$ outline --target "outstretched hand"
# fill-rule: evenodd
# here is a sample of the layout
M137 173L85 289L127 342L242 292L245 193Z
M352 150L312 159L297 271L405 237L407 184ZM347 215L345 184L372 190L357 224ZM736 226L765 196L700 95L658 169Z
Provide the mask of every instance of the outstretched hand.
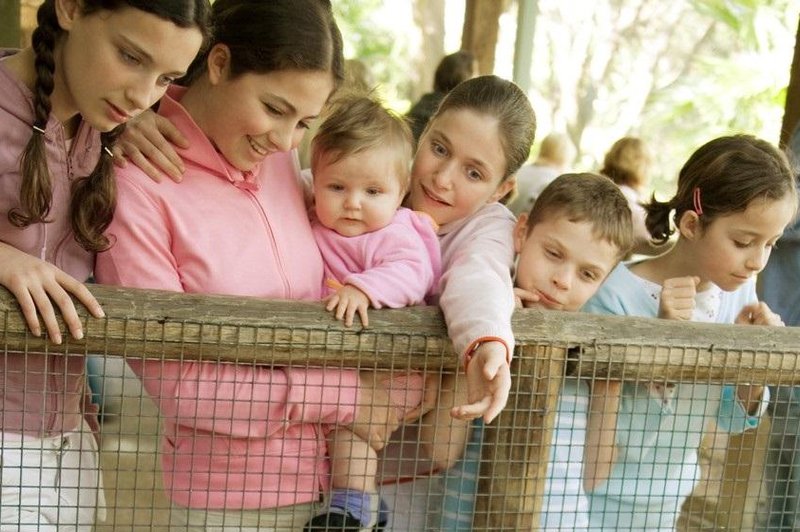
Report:
M41 326L36 312L40 315L49 336L55 344L61 344L62 338L53 304L59 308L69 332L75 339L83 338L82 324L69 294L73 294L89 311L95 317L100 318L104 316L102 308L86 286L55 266L4 243L0 243L0 285L4 286L16 297L24 317L32 333L36 336L41 336Z
M506 348L503 343L496 341L490 341L481 344L475 351L466 369L468 400L470 404L454 406L450 414L456 419L469 420L482 417L487 424L493 421L506 405L510 391L511 385L510 367L507 360Z
M188 141L172 122L150 110L147 110L128 122L123 133L116 143L113 149L115 164L120 167L125 167L128 160L137 166L156 182L160 182L165 174L175 182L180 182L185 169L181 158L177 153L174 147L186 148L190 147Z

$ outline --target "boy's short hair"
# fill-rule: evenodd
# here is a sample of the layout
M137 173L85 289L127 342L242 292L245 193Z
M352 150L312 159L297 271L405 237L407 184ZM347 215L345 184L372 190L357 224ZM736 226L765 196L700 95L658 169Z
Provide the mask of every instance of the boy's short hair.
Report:
M336 96L323 116L323 120L311 143L311 166L313 175L321 162L334 163L346 157L372 149L390 147L394 157L398 176L403 190L407 190L410 178L410 166L413 155L413 139L409 127L404 119L384 106L372 93L356 93L350 92Z
M540 222L559 216L565 216L572 222L590 222L593 226L595 235L615 245L621 258L627 255L634 244L632 214L627 200L618 187L607 177L591 173L568 173L560 176L548 185L536 199L530 211L527 224L529 232Z

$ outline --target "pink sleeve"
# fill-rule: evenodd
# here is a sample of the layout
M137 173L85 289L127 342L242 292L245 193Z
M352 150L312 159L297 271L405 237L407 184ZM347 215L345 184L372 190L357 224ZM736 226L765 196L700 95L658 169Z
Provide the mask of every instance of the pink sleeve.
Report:
M381 232L381 236L373 241L368 252L373 258L372 267L360 273L348 275L342 282L357 287L368 295L372 307L377 308L387 307L392 308L400 308L424 303L426 296L431 290L438 279L439 262L438 247L435 256L420 236L411 228L397 224L388 227ZM432 239L437 240L431 229Z
M452 241L452 245L457 246L444 265L439 303L443 312L454 348L463 362L468 351L480 340L493 339L505 342L509 361L514 349L514 338L510 320L514 310L513 287L511 277L511 269L514 257L513 236L514 219L508 212L508 215L495 215L481 219L479 223L469 225L470 232Z
M157 404L162 415L178 424L210 432L221 433L242 438L268 437L284 429L287 424L309 423L330 425L351 423L354 418L359 396L359 377L356 371L310 370L286 368L271 369L251 366L206 362L187 362L128 359L129 365L141 379L144 387Z
M141 377L144 387L157 403L163 415L185 425L208 431L225 433L237 437L266 437L289 423L347 424L353 421L359 397L359 377L356 371L280 369L209 362L187 362L128 359L129 365ZM97 255L95 274L99 283L134 287L183 291L175 260L170 251L169 221L160 205L136 184L122 177L118 182L118 202L116 214L108 232L117 240L111 249Z

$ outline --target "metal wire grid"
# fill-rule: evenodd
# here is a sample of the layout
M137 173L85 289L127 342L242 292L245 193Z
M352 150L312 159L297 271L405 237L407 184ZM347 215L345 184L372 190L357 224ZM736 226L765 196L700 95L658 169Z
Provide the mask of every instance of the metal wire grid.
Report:
M429 309L376 313L371 329L346 331L313 305L262 302L98 288L94 289L106 308L107 320L85 320L86 340L53 346L28 334L10 298L6 298L2 320L3 359L45 353L71 358L95 355L108 381L104 405L100 459L105 489L105 515L97 521L96 530L180 530L170 519L170 500L164 493L158 447L161 423L157 408L132 373L121 376L122 358L136 358L144 354L156 360L172 359L191 364L197 359L252 368L286 365L334 369L353 366L364 371L415 369L430 373L454 371L456 363L437 312ZM740 383L796 384L800 379L796 352L785 348L797 340L791 330L775 341L774 332L755 328L749 336L729 327L656 325L640 320L619 320L554 313L525 312L514 318L520 346L516 353L512 394L508 407L494 424L484 427L474 515L468 515L473 530L524 530L538 528L559 397L565 373L581 382L613 378L636 384L637 393L645 393L649 382L716 386L723 382ZM681 530L713 529L763 530L771 520L789 520L795 515L787 497L770 496L794 490L791 474L797 423L790 386L774 391L772 410L756 430L731 436L709 424L703 428L699 453L702 478L684 504L676 527ZM393 530L446 529L442 499L448 486L466 481L451 471L410 482L387 481L380 492L393 495ZM428 463L421 443L409 434L399 468L413 471ZM221 514L223 530L257 530L238 517ZM24 527L22 519L17 523L3 521L1 530L56 530L45 522ZM40 484L49 472L44 464L32 485ZM73 509L55 504L53 510L64 514ZM116 391L109 392L113 378L107 376L116 371ZM212 437L198 431L197 438Z

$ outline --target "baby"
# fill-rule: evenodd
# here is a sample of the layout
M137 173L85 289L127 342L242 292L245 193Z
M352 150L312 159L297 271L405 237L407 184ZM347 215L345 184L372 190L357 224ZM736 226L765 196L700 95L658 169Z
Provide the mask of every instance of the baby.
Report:
M358 313L364 327L368 325L367 308L396 308L425 303L426 297L436 291L441 271L440 248L433 221L426 215L400 207L409 185L412 142L408 125L369 95L350 94L339 97L332 105L312 142L312 165L314 210L312 228L325 263L326 307L349 327ZM377 456L375 449L346 429L338 427L329 434L329 451L332 467L332 489L328 508L306 524L305 531L370 528L385 522L385 508L376 492ZM400 418L422 405L424 382L421 373L387 377L385 384Z

